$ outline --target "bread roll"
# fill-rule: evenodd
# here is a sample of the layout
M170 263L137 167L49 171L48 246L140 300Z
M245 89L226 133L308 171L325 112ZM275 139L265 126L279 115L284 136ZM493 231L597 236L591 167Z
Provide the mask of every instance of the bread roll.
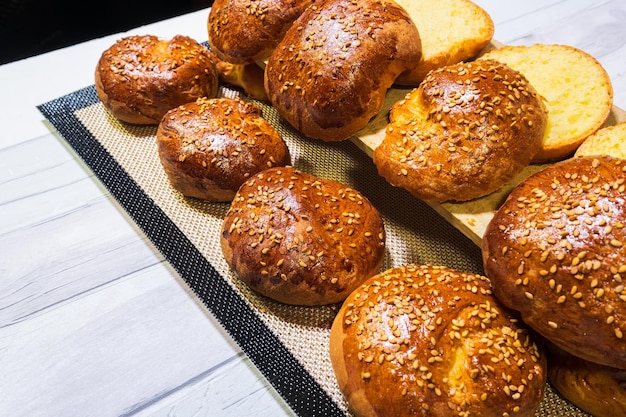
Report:
M186 36L177 35L168 40L151 35L123 37L117 41L100 56L95 73L95 88L99 98L107 109L119 120L132 124L157 125L168 110L201 97L213 97L217 94L218 82L218 75L206 47Z
M391 0L367 0L356 2L345 0L328 0L319 5L308 8L291 27L269 58L265 73L265 88L271 103L281 115L295 128L308 137L325 141L340 141L348 138L368 123L382 108L386 92L400 73L416 65L421 55L421 45L418 31L405 10Z
M461 63L440 68L430 73L421 86L393 105L383 141L374 151L374 161L379 173L391 184L405 189L418 198L428 201L465 201L481 197L497 190L526 167L539 149L544 132L547 118L545 107L533 88L521 74L503 64L493 61L482 60L477 62Z
M276 166L284 166L290 163L289 149L279 134L270 123L263 118L261 109L256 105L232 98L200 98L194 102L183 105L168 111L157 128L157 143L160 160L172 186L185 196L198 198L210 201L231 201L239 188L245 181L258 172Z
M355 288L378 271L383 259L385 244L385 232L382 218L374 206L359 192L335 181L308 174L291 167L268 169L252 177L241 186L224 220L221 238L221 246L226 261L238 277L252 289L279 302L295 305L315 306L340 302Z
M575 152L575 156L608 155L619 158L626 159L626 121L610 126L604 127L585 139Z
M557 348L551 346L548 350L548 379L551 385L564 397L579 408L597 417L626 417L626 371L597 364L575 357Z
M608 74L599 62L589 54L577 48L565 45L547 44L536 44L529 46L507 46L487 52L481 58L498 60L521 72L545 100L548 111L548 122L542 146L534 159L534 163L560 160L572 155L578 146L590 135L602 127L609 115L613 104L613 88Z
M420 265L408 265L387 270L369 279L355 290L344 302L332 325L330 336L330 356L339 386L356 417L438 416L525 417L534 416L543 396L546 380L546 359L542 348L525 325L492 295L489 280L479 275L457 271L444 267Z
M212 50L221 60L236 64L247 64L262 60L267 58L297 17L310 5L316 2L316 0L215 0L209 12L207 27L209 43Z
M525 179L515 187L487 226L482 242L485 273L493 283L494 293L508 306L519 311L524 321L561 349L582 359L612 367L626 369L626 226L626 160L602 156L573 158L549 166Z
M489 14L474 2L467 0L396 0L401 6L405 8L419 30L422 48L422 58L416 67L401 74L395 83L401 85L418 86L430 71L443 66L455 64L475 57L489 44L493 37L495 28L494 23Z

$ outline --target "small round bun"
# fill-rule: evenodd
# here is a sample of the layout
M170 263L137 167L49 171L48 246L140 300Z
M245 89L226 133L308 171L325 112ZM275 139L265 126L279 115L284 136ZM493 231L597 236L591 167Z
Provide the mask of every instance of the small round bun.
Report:
M434 416L533 417L541 402L546 382L546 359L542 346L535 342L534 334L492 295L489 280L483 276L430 265L409 265L391 269L372 277L354 291L344 302L331 327L330 340L330 356L339 386L356 417Z
M159 156L164 169L173 187L187 197L194 197L210 201L231 201L242 184L254 174L270 167L290 165L290 156L288 148L283 139L270 123L263 118L261 109L255 105L238 99L224 98L200 98L195 101L170 110L163 118L157 129L157 141Z
M494 22L488 13L473 1L467 0L396 0L401 6L405 8L418 28L422 44L422 57L418 65L414 68L406 71L399 76L395 83L400 85L413 86L418 86L431 70L469 60L475 57L489 44L493 37L495 29Z
M548 350L548 379L551 385L564 397L579 408L591 414L595 417L626 417L626 371L597 364L575 357L551 345Z
M157 125L168 110L201 97L213 97L217 94L218 84L218 74L206 47L189 37L178 35L169 40L161 39L152 35L125 37L117 41L100 56L95 73L95 88L99 98L107 109L119 120L132 124Z
M383 259L385 246L385 232L382 218L374 206L360 193L338 182L308 174L291 167L269 169L257 174L243 184L233 200L224 220L221 238L222 251L227 262L236 275L252 289L279 302L294 305L316 306L340 302L363 281L378 272Z
M403 99L393 105L383 141L374 151L374 161L380 175L393 185L405 189L418 198L427 201L465 201L481 197L496 191L528 165L539 149L545 129L547 116L543 103L527 80L518 72L498 61L481 61L455 64L432 71L419 87L413 90Z
M626 120L615 125L604 127L585 139L575 152L575 156L608 155L619 158L626 159Z
M287 30L309 5L314 4L317 0L215 0L209 12L207 27L209 43L212 51L221 59L227 62L235 64L247 64L266 59L280 41Z
M535 44L530 46L514 45L491 50L483 55L480 59L494 59L503 62L522 73L545 100L548 111L548 122L543 143L533 162L544 162L561 160L572 155L578 146L590 135L602 127L609 115L613 104L613 88L609 75L599 62L586 52L572 46L555 44Z
M265 69L265 87L269 100L283 118L297 130L308 137L325 141L341 141L347 139L364 127L382 108L387 91L400 73L417 65L421 56L421 45L418 30L404 9L392 1L372 0L352 1L328 0L318 5L307 8L291 27L271 55Z
M488 224L482 242L485 273L492 281L495 294L508 306L519 311L524 321L556 346L573 355L592 362L626 370L626 160L605 156L572 158L549 166L525 179L514 188Z

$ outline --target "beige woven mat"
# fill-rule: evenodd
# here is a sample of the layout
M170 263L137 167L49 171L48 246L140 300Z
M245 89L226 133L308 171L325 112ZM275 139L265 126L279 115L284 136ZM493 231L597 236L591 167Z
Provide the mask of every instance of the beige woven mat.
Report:
M108 113L101 104L97 103L77 111L76 116L148 195L184 233L213 266L232 286L293 354L343 411L350 415L345 401L338 388L331 366L328 350L330 327L338 305L314 308L287 306L259 296L252 292L233 275L222 256L219 241L219 235L223 218L228 208L228 203L210 203L184 197L172 189L159 161L155 139L156 127L132 126L120 123ZM262 103L256 102L263 109L264 117L273 124L286 141L292 157L292 165L304 171L321 177L334 179L359 190L376 206L383 216L387 233L387 250L381 270L409 263L443 265L465 271L482 273L481 255L478 247L430 208L404 191L392 187L379 176L371 159L351 142L327 143L305 139L282 121L273 108ZM588 416L554 393L549 386L537 416ZM236 90L222 88L219 94L232 97L239 95Z

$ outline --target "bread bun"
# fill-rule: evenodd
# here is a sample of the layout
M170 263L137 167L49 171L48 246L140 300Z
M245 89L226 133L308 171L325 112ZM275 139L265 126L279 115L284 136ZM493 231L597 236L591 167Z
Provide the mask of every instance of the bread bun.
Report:
M422 47L422 58L416 67L401 74L395 83L400 85L417 86L431 70L469 60L475 57L489 44L493 37L495 28L494 23L489 14L474 2L467 0L396 0L401 6L405 8L419 30Z
M158 124L163 116L168 110L201 97L213 97L217 94L218 82L218 74L206 48L196 41L186 36L177 35L168 41L151 35L125 37L117 41L100 56L95 73L95 87L98 97L110 112L121 121L133 124Z
M542 346L535 343L533 335L513 313L498 302L491 292L489 280L482 276L435 266L408 265L387 270L369 279L355 290L344 302L332 325L330 336L330 356L339 386L356 417L436 416L531 417L539 407L546 384L546 361Z
M289 151L282 138L269 122L263 118L261 109L255 105L238 99L226 98L200 98L194 102L183 105L168 111L157 128L157 143L160 160L172 186L187 197L194 197L210 201L231 201L239 187L253 175L262 170L276 166L284 166L290 163Z
M619 158L626 159L626 121L613 125L604 127L585 139L575 152L575 156L608 155Z
M381 109L388 89L400 73L416 65L421 55L420 37L417 29L404 9L392 1L380 0L367 0L356 2L341 0L327 0L320 5L309 7L287 32L270 57L265 71L265 88L271 103L281 115L295 128L308 137L325 141L340 141L348 138L368 123Z
M481 197L497 190L526 167L539 149L546 125L546 112L542 102L526 79L516 71L501 63L483 60L476 62L460 63L440 68L430 73L419 88L413 90L402 100L393 105L383 141L374 151L374 161L379 173L391 184L405 189L418 198L428 201L464 201Z
M519 311L524 321L561 349L583 359L612 367L626 369L626 249L626 160L602 156L572 158L549 166L525 179L514 188L487 226L482 242L485 273L492 281L495 294L508 306Z
M316 2L316 0L215 0L210 10L207 23L209 44L213 52L222 60L236 64L247 64L262 60L267 58L297 17L310 5Z
M626 371L597 364L575 357L557 348L551 346L548 350L548 379L551 385L564 397L579 408L591 414L595 417L626 417Z
M338 182L308 174L291 167L269 169L255 175L241 186L224 220L221 238L221 246L226 261L239 278L254 290L277 301L287 304L313 306L340 302L363 281L377 272L382 262L385 248L385 232L382 218L374 206L360 193Z
M548 122L542 146L533 162L544 162L560 160L572 155L578 146L590 135L602 127L609 115L613 104L613 89L609 75L596 59L582 50L567 45L545 44L537 44L529 46L507 46L487 52L481 58L498 60L521 72L545 100L548 111Z

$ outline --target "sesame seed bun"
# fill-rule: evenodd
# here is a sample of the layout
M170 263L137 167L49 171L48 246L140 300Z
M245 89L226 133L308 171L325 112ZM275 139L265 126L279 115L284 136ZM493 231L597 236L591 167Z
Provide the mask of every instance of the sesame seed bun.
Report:
M185 196L198 198L209 201L231 201L242 184L254 174L270 167L290 165L289 149L281 136L270 123L263 118L261 109L253 104L239 99L223 98L200 98L193 102L182 105L167 112L158 127L156 135L159 158L173 188Z
M152 35L122 37L102 53L95 70L95 89L100 100L113 116L126 123L145 125L158 125L165 113L171 109L202 97L216 97L219 81L217 71L206 47L187 36L177 35L170 39L161 39Z
M494 293L508 306L519 311L524 321L556 346L573 355L592 362L622 369L626 367L626 160L605 156L572 158L549 166L519 183L494 215L483 236L482 245L485 272L493 284Z
M546 380L546 359L542 347L536 343L532 332L492 295L489 280L481 275L456 271L446 267L423 265L407 265L385 271L367 280L346 299L332 324L330 338L330 356L339 386L354 414L359 417L436 416L529 417L534 416L543 396Z
M221 237L221 245L225 260L240 279L252 289L270 298L285 304L315 306L340 302L363 281L377 272L383 260L385 245L385 232L382 217L369 200L357 191L336 181L315 176L290 167L268 169L255 175L243 184L233 200L224 220Z
M379 173L392 185L403 188L422 200L441 202L450 201L465 201L478 198L496 191L526 167L539 149L546 125L546 109L533 88L519 72L496 61L482 61L454 64L432 71L420 86L393 105L383 141L374 151L374 161Z

